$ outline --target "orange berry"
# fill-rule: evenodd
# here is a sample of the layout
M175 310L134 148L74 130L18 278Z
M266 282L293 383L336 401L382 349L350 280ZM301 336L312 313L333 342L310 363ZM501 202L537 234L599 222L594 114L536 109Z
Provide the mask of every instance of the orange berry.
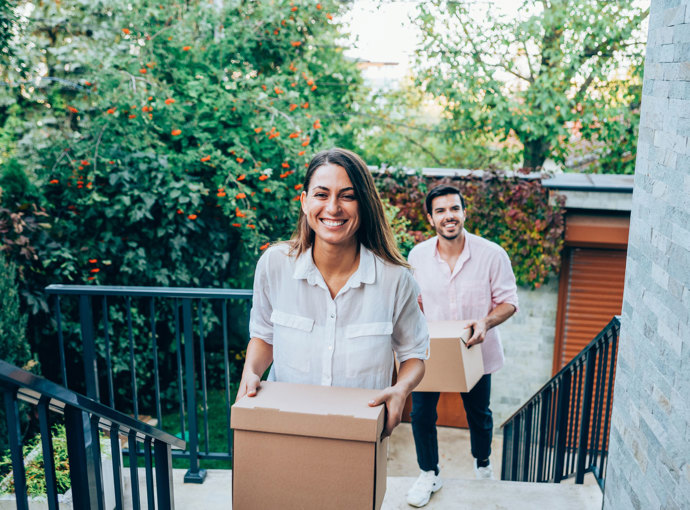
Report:
M212 156L209 155L205 156L201 158L201 162L206 162L210 161L211 157Z
M147 73L147 69L143 68L142 68L138 71L142 74L146 74Z
M233 223L230 225L236 228L242 227L241 226L241 224L239 223Z
M116 108L110 108L105 112L108 114L114 114L116 110Z
M53 179L48 182L51 184L58 184L59 182L59 180L55 179Z
M263 192L267 193L271 192L271 189L269 188L263 188Z
M236 161L241 164L244 162L244 158L240 157L238 157L237 156Z
M266 242L268 243L263 244L265 245L260 246L260 250L262 250L262 251L266 249L270 246L270 243Z
M286 162L284 162L280 165L284 168L289 168L289 164Z
M78 113L78 111L75 107L71 106L68 106L67 109L72 113Z
M169 105L175 103L175 99L171 98L168 98L164 101L166 105Z
M191 50L191 46L185 46L181 49L184 51L189 51Z
M302 108L306 109L309 108L309 104L310 103L306 102L302 105Z
M131 114L127 117L129 117L129 119L133 119L136 118L136 114Z
M98 260L94 258L93 259L89 259L89 261L88 262L92 264L94 264L98 262Z
M327 14L326 15L327 19L332 20L333 20L333 16L329 13Z
M298 47L302 44L301 41L292 41L291 44L294 47Z
M246 198L246 194L242 192L236 195L236 199L242 199Z
M122 32L127 35L130 34L130 30L127 28L122 28Z
M304 186L301 184L296 184L294 187L295 190L299 190Z
M298 155L298 156L302 156L307 152L303 150L299 152Z
M197 219L197 215L195 214L190 214L189 216L188 214L188 219L192 220L196 220Z
M247 228L251 229L255 229L256 228L254 224L249 224L248 223Z
M319 2L316 6L317 9L320 10L322 9L322 6Z
M246 176L245 174L241 174L237 179L239 181L245 180Z
M183 132L179 129L174 129L171 131L171 135L176 136L180 135Z
M92 273L96 273L100 272L100 269L98 268L94 268L89 271Z
M262 128L260 127L258 127L254 129L255 133L257 133L257 134L261 132L262 130Z
M262 174L259 178L260 181L263 181L269 178L269 176L264 174Z
M291 9L292 12L294 12L298 10L298 7L297 6L293 6Z

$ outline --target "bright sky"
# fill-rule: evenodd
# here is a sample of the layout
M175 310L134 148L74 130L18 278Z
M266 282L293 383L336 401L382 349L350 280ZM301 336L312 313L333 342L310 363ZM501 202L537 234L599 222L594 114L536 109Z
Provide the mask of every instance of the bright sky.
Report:
M347 56L377 62L396 62L398 66L387 66L383 68L365 70L364 75L378 84L398 80L406 75L418 40L418 31L409 18L416 13L417 6L421 0L393 0L386 2L375 0L354 0L347 14L343 15L343 26L350 31L353 49L347 52ZM490 3L505 13L515 15L520 2L513 0L495 0Z

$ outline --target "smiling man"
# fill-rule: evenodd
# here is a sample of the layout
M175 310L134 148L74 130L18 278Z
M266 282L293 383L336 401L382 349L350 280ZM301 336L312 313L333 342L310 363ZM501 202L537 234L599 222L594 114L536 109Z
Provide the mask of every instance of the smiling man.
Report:
M517 312L518 301L515 279L507 253L497 244L467 232L464 228L465 217L465 202L458 189L451 186L439 186L429 192L425 201L428 220L437 233L434 237L417 245L410 253L408 258L421 291L420 304L428 321L461 320L474 331L466 345L482 349L485 374L471 391L461 394L470 430L471 452L475 460L475 473L477 478L494 479L490 458L493 424L490 402L491 374L503 366L503 350L496 327ZM412 425L418 461L421 473L406 496L408 504L418 507L426 505L432 494L442 487L438 463L439 455L436 429L438 392L412 392Z

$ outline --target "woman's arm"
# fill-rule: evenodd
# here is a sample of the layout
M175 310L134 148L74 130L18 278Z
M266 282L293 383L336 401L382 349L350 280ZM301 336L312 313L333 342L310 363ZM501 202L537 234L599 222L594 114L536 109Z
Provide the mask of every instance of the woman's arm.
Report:
M385 403L387 411L386 423L382 437L390 436L393 430L401 421L405 403L408 396L420 382L424 376L425 368L424 361L416 358L410 358L400 364L398 372L396 384L385 389L374 399L369 402L369 406L376 406Z
M251 397L256 395L259 385L261 377L273 361L273 346L258 338L252 338L247 347L246 357L242 375L236 399L236 401L246 395Z

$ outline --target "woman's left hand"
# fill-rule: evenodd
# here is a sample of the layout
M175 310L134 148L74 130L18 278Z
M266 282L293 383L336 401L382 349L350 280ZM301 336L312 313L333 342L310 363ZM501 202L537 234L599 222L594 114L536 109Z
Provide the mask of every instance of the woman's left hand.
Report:
M383 404L386 406L386 420L382 438L390 436L393 430L401 421L405 403L408 394L400 388L394 386L390 386L377 395L374 399L369 402L369 407L374 407Z

